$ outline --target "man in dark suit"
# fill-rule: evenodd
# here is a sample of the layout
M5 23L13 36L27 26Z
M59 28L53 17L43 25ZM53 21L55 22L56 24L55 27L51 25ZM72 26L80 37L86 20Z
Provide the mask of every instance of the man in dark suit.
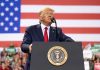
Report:
M65 35L64 34L60 28L57 28L50 26L52 24L52 20L51 20L54 16L54 10L53 10L50 8L46 8L39 12L40 18L39 17L40 20L40 24L35 25L31 26L30 27L26 29L22 44L21 43L21 48L23 52L28 53L29 56L27 62L27 67L26 65L27 68L25 69L29 70L30 62L32 44L34 42L44 42L42 41L46 42L50 41L48 42L74 42L74 40L69 37Z

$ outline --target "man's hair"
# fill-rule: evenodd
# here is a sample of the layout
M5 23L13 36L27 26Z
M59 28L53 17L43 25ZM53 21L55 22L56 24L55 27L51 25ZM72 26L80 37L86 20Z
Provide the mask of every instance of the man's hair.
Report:
M40 17L42 15L40 14L46 11L50 11L54 12L54 10L50 8L46 7L48 8L45 8L39 12Z

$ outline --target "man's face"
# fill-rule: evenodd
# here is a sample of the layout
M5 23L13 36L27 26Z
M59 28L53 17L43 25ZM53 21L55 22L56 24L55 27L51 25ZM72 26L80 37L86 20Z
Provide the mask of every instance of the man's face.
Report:
M53 16L53 11L44 11L42 12L40 17L42 18L42 21L44 25L49 26L51 23L51 19Z

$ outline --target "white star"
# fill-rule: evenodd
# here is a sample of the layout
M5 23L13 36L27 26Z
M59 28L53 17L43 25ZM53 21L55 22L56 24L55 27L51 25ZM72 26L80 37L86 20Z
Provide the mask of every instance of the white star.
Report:
M18 21L18 17L16 17L15 16L14 21Z
M5 21L8 21L10 19L7 17L5 17Z
M7 2L10 0L5 0Z
M4 26L4 22L1 22L0 25L3 26Z
M1 12L1 16L4 16L4 12Z
M4 6L4 3L2 1L1 6Z
M19 29L16 27L14 27L14 31L17 31Z
M14 10L17 11L18 11L18 7L15 7Z
M13 22L10 22L9 25L12 26L13 26Z
M4 29L5 31L9 31L7 30L10 28L6 27Z
M9 8L7 7L6 6L5 11L9 11Z
M14 6L14 3L12 2L11 1L10 6Z
M16 0L14 1L19 1L17 0Z
M15 14L12 12L10 12L10 16L13 16Z

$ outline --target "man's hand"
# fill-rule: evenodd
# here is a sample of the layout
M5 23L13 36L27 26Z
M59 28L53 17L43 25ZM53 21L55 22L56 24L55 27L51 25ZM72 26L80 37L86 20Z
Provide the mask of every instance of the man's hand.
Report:
M32 44L30 44L29 47L29 51L31 54L32 48Z

